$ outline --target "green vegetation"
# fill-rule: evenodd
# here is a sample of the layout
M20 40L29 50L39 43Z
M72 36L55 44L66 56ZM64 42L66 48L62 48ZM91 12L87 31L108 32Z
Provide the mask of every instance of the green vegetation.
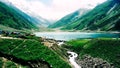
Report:
M1 53L10 55L15 56L12 58L16 57L17 59L21 59L25 61L25 62L29 62L31 60L43 60L47 62L51 65L52 65L53 68L71 68L68 64L68 63L62 60L59 56L59 55L56 54L51 50L47 47L43 45L37 40L30 38L32 39L0 39L0 44L1 42L0 47L0 51Z
M76 20L81 16L88 12L90 10L88 9L81 9L77 10L77 11L70 14L69 14L61 19L59 20L55 23L49 26L51 28L56 28L66 26L67 24L71 24L72 22ZM82 14L80 14L80 12L85 12Z
M76 18L76 16L71 18L71 15L77 15L74 13L70 14L64 17L60 20L54 24L52 25L50 26L54 28L58 27L61 27L62 30L89 30L108 31L112 30L112 31L116 30L114 31L118 31L120 30L119 26L120 28L120 22L119 24L120 20L120 3L118 3L118 0L109 0L105 2L101 4L100 4L97 6L92 10L81 16L77 16ZM60 25L61 23L62 25L62 26ZM69 23L66 22L68 21ZM69 19L70 18L72 19ZM73 19L74 18L76 19Z
M0 30L12 31L17 31L17 30L6 26L0 25Z
M0 3L0 25L3 25L7 27L11 27L12 28L21 30L22 29L33 29L37 28L35 25L22 15L23 12L20 13L20 10L19 12L15 10L15 8L11 6L9 6L1 2Z
M16 66L13 62L7 61L9 62L6 62L5 68L10 68L8 67L12 68L16 68Z
M18 68L19 67L24 68L28 68L28 67L20 65L11 61L6 59L7 58L0 57L0 68L4 68L2 67L7 68Z
M88 40L90 39L86 40L80 40L82 41L78 40L74 40L66 43L70 45L64 46L65 47L78 53L79 54L79 58L82 58L83 55L87 54L92 56L93 57L101 58L111 63L113 63L114 66L118 68L120 68L120 39L105 38L98 38L100 39L96 39Z
M82 39L80 40L73 40L66 42L68 46L63 46L66 48L68 48L77 53L79 53L79 52L87 42L91 40L92 39Z
M0 60L0 68L2 68L3 62L1 57Z

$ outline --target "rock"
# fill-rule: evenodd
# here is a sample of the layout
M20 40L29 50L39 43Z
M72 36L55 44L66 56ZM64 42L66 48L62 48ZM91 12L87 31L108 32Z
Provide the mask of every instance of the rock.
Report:
M103 60L103 59L98 58L94 58L89 55L85 55L81 58L83 59L77 60L78 65L79 64L80 64L82 68L114 68L114 65L109 63L108 62Z

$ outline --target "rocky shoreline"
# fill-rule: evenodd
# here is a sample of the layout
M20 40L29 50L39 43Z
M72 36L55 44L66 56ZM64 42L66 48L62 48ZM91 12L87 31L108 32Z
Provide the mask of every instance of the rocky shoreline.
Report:
M76 62L83 68L115 68L113 64L106 61L100 58L96 58L92 57L89 55L85 55L80 59L76 59Z

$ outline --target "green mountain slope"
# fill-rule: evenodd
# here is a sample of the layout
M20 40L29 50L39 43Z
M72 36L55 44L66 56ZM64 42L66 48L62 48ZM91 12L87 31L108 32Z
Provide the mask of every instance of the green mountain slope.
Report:
M86 14L76 20L72 20L72 23L70 23L66 25L64 25L62 29L65 30L73 30L71 29L78 30L92 30L105 31L114 30L118 30L119 32L120 28L119 29L120 25L120 5L119 0L116 0L112 1L114 0L110 0L105 2L101 4L100 4L97 6L92 10Z
M89 11L89 9L81 9L77 10L77 11L70 14L64 17L55 23L49 26L51 28L63 27L64 26L68 24L70 24L74 21L76 20Z
M13 7L7 5L1 2L0 3L0 25L3 25L7 27L11 27L12 28L21 30L22 29L30 29L37 28L37 26L36 26L22 15L22 11L21 13L16 11Z

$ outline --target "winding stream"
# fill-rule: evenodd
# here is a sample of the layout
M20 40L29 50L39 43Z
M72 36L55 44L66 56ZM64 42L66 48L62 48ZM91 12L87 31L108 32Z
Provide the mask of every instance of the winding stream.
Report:
M68 51L66 52L71 55L69 55L69 59L70 63L75 67L73 68L80 68L82 67L78 65L75 60L78 56L79 55L74 52Z
M78 56L79 55L74 52L68 51L67 52L69 55L69 60L73 67L76 68L80 68L82 67L78 65L75 60ZM58 45L61 46L65 43L63 42L58 42Z

